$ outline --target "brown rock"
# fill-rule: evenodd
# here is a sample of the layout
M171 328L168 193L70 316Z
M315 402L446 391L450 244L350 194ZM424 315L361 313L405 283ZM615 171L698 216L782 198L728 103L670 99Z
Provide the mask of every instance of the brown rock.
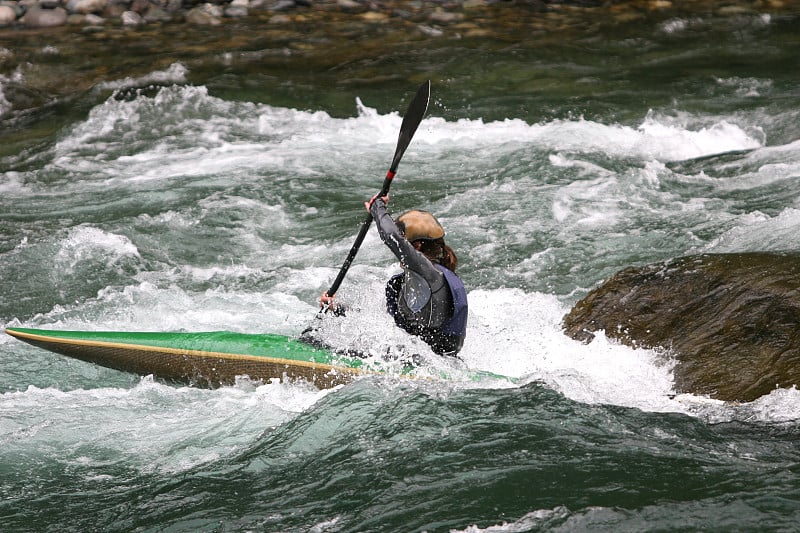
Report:
M681 392L705 394L718 399L752 401L778 387L800 386L800 254L743 253L692 256L643 267L626 269L616 274L576 304L563 321L565 333L575 339L590 341L596 331L604 330L607 336L634 347L667 349L677 360L674 371L676 388Z

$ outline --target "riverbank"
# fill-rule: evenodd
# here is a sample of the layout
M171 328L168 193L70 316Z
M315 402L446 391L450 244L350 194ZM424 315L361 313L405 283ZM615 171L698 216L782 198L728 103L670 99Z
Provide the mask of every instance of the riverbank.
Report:
M409 21L424 26L421 31L434 35L443 33L441 27L476 20L481 22L503 10L525 20L535 13L534 19L557 22L597 15L610 22L628 22L645 17L654 12L665 12L737 15L755 12L770 13L796 9L798 3L794 0L718 1L681 0L640 0L626 1L578 0L553 1L547 0L311 0L217 0L205 3L194 0L1 0L0 5L0 31L43 28L68 27L81 31L98 31L110 27L135 28L154 24L183 23L201 26L218 26L233 21L250 18L270 24L284 24L307 18L324 18L346 16L354 23L373 24L394 21Z

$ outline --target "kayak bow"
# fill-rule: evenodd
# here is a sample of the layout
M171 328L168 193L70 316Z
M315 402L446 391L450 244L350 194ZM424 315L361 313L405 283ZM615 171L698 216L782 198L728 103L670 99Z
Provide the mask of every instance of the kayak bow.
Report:
M158 378L211 387L234 384L236 376L246 375L257 381L304 379L321 388L328 388L351 381L358 375L379 373L380 369L369 369L362 359L341 357L332 352L302 343L290 337L272 334L246 334L220 331L198 333L176 332L122 332L60 331L24 328L6 328L6 333L32 345L70 357L118 370L147 375L151 374Z

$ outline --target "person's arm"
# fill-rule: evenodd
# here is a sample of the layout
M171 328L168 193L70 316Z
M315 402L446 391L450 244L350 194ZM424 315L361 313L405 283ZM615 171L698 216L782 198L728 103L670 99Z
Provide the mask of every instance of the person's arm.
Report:
M377 227L382 240L392 252L400 261L403 268L416 272L425 279L434 291L443 283L443 274L434 267L433 263L420 252L401 234L394 221L386 210L386 204L383 198L375 198L369 208Z

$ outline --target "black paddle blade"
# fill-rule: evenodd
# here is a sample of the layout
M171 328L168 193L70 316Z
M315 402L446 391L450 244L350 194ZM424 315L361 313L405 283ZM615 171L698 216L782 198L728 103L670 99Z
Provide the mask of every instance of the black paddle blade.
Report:
M428 108L431 88L431 82L428 80L419 87L415 96L408 108L402 122L396 150L389 172L393 173L395 172L404 153L411 141Z

